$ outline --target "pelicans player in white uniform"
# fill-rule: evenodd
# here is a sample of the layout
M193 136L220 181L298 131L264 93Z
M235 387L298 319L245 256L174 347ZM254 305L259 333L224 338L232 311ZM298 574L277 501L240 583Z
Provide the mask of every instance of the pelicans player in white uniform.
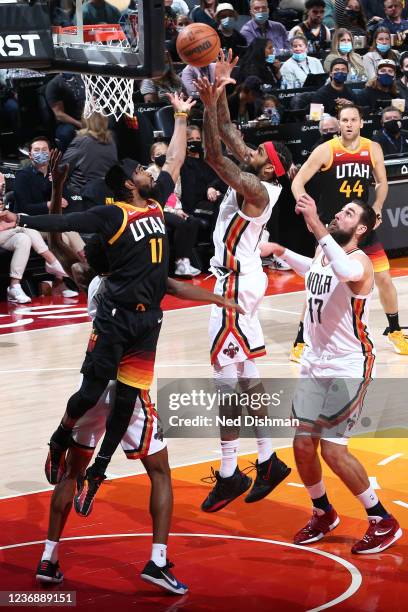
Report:
M327 228L320 221L313 198L305 194L298 201L295 212L303 214L306 224L320 244L313 260L271 243L262 247L264 253L280 256L305 278L307 299L305 326L307 347L301 358L300 382L293 403L293 416L299 418L300 426L294 438L294 453L299 474L312 500L313 514L306 526L296 533L293 541L297 544L308 544L318 541L339 525L340 519L327 496L317 451L320 444L322 458L364 506L368 515L369 526L364 538L353 544L352 553L365 554L382 552L402 536L402 532L397 521L382 505L370 483L364 467L348 450L347 443L360 417L364 398L368 385L374 374L375 351L368 327L369 304L374 284L374 272L369 257L357 247L359 242L371 232L377 221L372 208L356 200L346 204Z
M291 164L291 157L287 148L279 143L265 142L254 151L245 146L237 129L231 122L224 87L230 78L225 73L223 81L217 80L215 86L201 78L196 84L205 108L203 127L206 160L224 182L230 186L221 205L214 233L215 254L211 261L211 269L217 278L215 293L237 301L246 313L242 314L217 307L212 308L209 329L212 363L217 384L228 392L239 382L240 388L248 393L259 392L263 389L254 359L265 354L264 339L257 311L267 286L267 278L262 269L259 244L263 230L281 193L279 178L286 174ZM221 430L221 468L215 474L215 485L200 507L206 512L217 512L251 487L252 480L238 469L237 460L239 428ZM249 503L257 501L269 494L291 471L275 454L270 438L255 428L258 451L256 482L244 500ZM244 172L230 159L222 155L221 137L236 157L246 162L249 172ZM231 64L218 61L216 71L225 68L229 72ZM220 413L226 416L224 407L220 407Z

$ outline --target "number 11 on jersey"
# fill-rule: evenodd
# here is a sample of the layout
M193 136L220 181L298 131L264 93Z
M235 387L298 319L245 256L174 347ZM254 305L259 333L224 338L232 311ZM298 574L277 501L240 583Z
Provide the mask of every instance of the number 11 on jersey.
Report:
M148 242L150 242L151 250L152 263L161 263L163 254L163 239L161 238L153 238Z

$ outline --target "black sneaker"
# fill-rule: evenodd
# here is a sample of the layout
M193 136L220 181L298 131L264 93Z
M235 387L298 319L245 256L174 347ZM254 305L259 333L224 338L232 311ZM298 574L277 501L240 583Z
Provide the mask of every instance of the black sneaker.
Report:
M101 484L106 478L106 476L94 472L92 467L87 469L86 474L78 476L77 481L77 492L74 498L74 507L77 513L83 516L87 516L91 513L95 496Z
M245 499L246 504L258 501L264 498L273 490L291 473L291 469L282 461L277 456L274 452L269 459L259 464L257 459L250 469L256 469L257 475L253 487Z
M65 457L67 449L57 444L51 440L49 444L49 450L45 465L45 474L47 479L50 484L55 485L61 481L66 471L66 462Z
M252 483L252 479L238 469L238 465L233 475L229 477L223 478L220 476L219 472L212 469L212 476L202 479L203 482L216 482L215 486L201 505L201 509L205 512L215 512L220 510L249 489Z
M60 569L58 561L55 564L48 560L41 560L38 565L36 575L36 580L40 582L55 583L62 583L64 576Z
M188 591L188 587L184 584L178 581L170 571L170 568L174 567L174 564L167 560L165 567L158 567L151 559L146 565L141 574L141 579L151 583L175 594L183 595Z

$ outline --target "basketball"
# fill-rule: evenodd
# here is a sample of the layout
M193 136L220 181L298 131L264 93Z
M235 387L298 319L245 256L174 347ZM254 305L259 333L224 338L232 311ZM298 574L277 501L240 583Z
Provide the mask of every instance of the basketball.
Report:
M220 40L216 31L208 25L200 23L192 23L184 28L178 35L176 45L178 54L182 60L186 63L196 67L202 67L207 66L216 59L220 49Z

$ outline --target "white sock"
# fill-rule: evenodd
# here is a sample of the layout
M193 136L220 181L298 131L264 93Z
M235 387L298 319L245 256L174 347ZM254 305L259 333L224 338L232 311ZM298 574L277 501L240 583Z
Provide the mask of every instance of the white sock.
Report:
M377 504L379 500L373 488L370 486L367 490L360 494L356 496L363 505L365 509L369 509Z
M256 442L257 442L258 459L258 463L262 463L266 461L270 458L274 451L273 450L272 442L270 438L257 438Z
M53 541L47 539L45 543L45 546L43 554L41 560L51 561L52 563L56 563L58 560L58 550L59 542Z
M233 475L237 466L237 456L239 445L239 439L228 441L221 441L221 449L222 453L221 462L221 466L219 472L221 477L225 478L229 477Z
M323 496L326 492L325 486L323 480L322 480L317 483L311 486L307 486L305 487L307 490L309 494L311 499L317 499Z
M152 547L151 560L159 567L164 567L166 564L166 557L167 545L157 543L153 543Z

